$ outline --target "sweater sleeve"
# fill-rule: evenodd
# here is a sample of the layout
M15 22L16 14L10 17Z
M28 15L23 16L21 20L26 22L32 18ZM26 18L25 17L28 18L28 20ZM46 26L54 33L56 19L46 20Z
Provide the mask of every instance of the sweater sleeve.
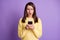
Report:
M38 20L38 23L34 24L34 28L35 27L32 31L34 35L36 38L40 38L42 35L42 23L40 17Z
M26 32L27 30L22 28L23 26L22 27L22 23L21 19L22 21L22 17L19 21L18 26L18 37L22 39L22 37L23 39L26 34Z

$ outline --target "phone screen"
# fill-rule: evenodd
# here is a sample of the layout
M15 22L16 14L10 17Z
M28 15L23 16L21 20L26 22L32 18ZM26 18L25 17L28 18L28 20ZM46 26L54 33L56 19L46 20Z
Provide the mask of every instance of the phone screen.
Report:
M32 24L32 21L28 21L28 24Z

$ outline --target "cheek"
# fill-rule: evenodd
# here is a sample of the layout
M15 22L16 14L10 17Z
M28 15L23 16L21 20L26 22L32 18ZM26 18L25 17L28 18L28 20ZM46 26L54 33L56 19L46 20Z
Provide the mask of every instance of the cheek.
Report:
M32 14L34 12L32 9Z
M32 15L34 12L34 10L31 10Z
M29 10L27 10L27 13L29 13Z

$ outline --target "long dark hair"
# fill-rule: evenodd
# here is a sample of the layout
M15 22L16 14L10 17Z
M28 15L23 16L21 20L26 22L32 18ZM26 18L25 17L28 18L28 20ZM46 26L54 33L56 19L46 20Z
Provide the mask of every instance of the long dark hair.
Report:
M33 7L34 11L33 15L32 16L34 20L34 23L38 22L38 19L36 15L36 10L35 6L32 2L28 2L25 7L24 11L24 15L22 19L22 21L24 24L27 16L28 16L27 11L27 6L29 5Z

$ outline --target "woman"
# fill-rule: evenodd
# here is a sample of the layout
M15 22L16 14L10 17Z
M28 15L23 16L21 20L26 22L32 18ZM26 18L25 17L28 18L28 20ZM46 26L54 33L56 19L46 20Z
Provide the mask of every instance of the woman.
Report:
M25 7L24 14L23 18L20 18L18 26L18 37L22 39L20 40L39 40L39 39L42 35L42 26L41 19L36 16L36 11L35 6L32 2L28 2Z

